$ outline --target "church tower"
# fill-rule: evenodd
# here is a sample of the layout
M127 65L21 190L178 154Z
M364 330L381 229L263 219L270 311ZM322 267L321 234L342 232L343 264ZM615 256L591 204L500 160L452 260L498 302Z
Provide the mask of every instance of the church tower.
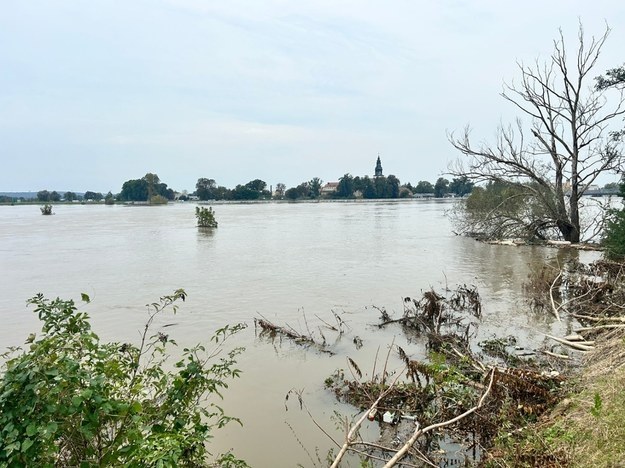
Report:
M374 177L383 177L383 171L379 154L378 155L377 162L376 164Z

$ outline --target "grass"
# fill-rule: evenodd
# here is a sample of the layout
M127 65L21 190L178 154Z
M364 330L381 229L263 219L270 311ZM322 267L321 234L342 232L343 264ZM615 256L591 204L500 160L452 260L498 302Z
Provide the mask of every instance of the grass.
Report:
M569 397L560 402L550 414L520 431L500 434L494 451L484 465L491 467L516 467L533 466L556 467L611 467L622 466L625 455L625 333L619 332L606 337L593 353L586 358L584 370L571 388Z

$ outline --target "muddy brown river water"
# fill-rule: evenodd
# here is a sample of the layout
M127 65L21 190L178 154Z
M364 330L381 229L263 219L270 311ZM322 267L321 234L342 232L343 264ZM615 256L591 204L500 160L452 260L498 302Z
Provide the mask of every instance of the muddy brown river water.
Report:
M42 291L46 296L79 299L82 291L93 299L84 309L92 316L94 328L105 340L136 341L145 318L145 304L182 287L189 293L176 318L166 317L160 324L175 322L167 331L183 346L207 341L215 329L228 323L247 322L248 328L237 336L236 344L247 348L238 361L243 377L231 383L222 403L228 414L241 418L243 427L232 425L216 433L210 449L216 453L232 448L253 467L313 466L318 454L322 461L333 444L292 399L285 407L285 396L292 388L300 392L313 418L339 441L343 438L339 415L355 415L354 408L338 403L322 383L337 368L347 369L347 356L355 360L366 375L371 375L376 354L385 355L392 340L417 358L424 353L419 343L408 341L399 328L376 329L379 306L396 315L401 314L404 296L417 297L426 289L467 284L476 284L483 300L483 319L478 332L484 337L519 335L530 349L544 343L544 332L566 333L569 323L556 323L549 315L532 313L522 300L522 285L531 268L546 262L557 263L575 256L586 262L598 257L597 253L534 247L489 246L453 234L445 213L454 200L414 200L389 202L213 204L220 227L210 233L196 229L193 204L174 204L160 207L85 205L55 205L54 216L41 216L38 206L0 206L0 348L22 344L29 333L39 328L32 311L26 308L25 300ZM275 323L318 334L323 321L334 323L333 311L346 322L344 336L325 330L324 334L336 355L330 356L283 341L270 342L257 337L253 318L262 316ZM363 431L374 440L378 429L373 423ZM354 337L362 339L363 347L355 347Z

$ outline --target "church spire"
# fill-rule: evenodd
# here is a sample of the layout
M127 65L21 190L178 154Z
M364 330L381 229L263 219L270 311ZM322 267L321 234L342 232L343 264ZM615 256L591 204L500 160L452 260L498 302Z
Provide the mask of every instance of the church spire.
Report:
M379 154L378 152L378 156L376 164L374 177L383 177L383 171Z

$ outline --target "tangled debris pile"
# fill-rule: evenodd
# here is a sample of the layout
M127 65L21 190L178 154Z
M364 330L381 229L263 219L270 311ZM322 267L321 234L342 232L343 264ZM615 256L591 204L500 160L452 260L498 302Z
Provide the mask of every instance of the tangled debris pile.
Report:
M425 359L414 359L403 347L391 344L386 360L377 372L377 357L371 377L365 377L354 360L347 358L349 373L341 368L326 379L325 386L341 401L359 408L361 414L355 422L345 421L345 442L334 441L339 450L331 466L338 467L346 454L352 453L376 466L439 466L503 460L513 449L512 460L520 457L533 466L562 465L568 459L557 451L542 452L534 447L526 448L519 442L563 400L570 388L563 385L579 363L591 366L596 344L617 333L620 338L618 352L610 352L625 369L625 348L622 343L625 332L625 286L623 265L598 261L589 266L570 264L561 269L546 268L532 275L525 288L534 310L549 312L559 320L566 318L571 333L563 337L545 335L554 345L530 352L517 345L517 338L513 336L496 337L478 342L475 337L483 314L481 300L476 287L462 285L453 290L426 290L419 299L405 298L402 317L393 318L384 309L374 308L380 312L378 328L400 326L410 343L424 344ZM283 337L295 343L331 353L322 331L303 334L288 326L279 327L264 319L255 319L261 335L273 339ZM361 426L366 419L379 423L380 440L368 441L359 436ZM344 325L339 319L337 327L325 325L342 336ZM401 363L400 370L392 371L390 361ZM356 348L362 347L362 339L355 337ZM503 440L509 448L501 450Z
M350 358L349 363L358 378L346 379L343 371L338 371L325 382L340 400L358 407L380 423L382 438L376 445L355 440L349 441L348 446L368 454L371 458L384 461L386 467L410 440L409 447L401 454L402 463L422 463L439 464L479 459L503 427L521 427L538 416L558 401L564 378L556 371L545 372L536 360L513 358L505 349L510 338L481 342L484 353L477 353L473 343L481 314L481 301L476 288L463 285L452 291L438 292L431 290L424 293L420 300L406 298L403 316L394 320L382 310L380 327L401 323L405 332L424 338L429 358L423 361L410 359L405 350L398 346L393 347L405 366L401 374L394 376L385 371L364 382L357 366Z

